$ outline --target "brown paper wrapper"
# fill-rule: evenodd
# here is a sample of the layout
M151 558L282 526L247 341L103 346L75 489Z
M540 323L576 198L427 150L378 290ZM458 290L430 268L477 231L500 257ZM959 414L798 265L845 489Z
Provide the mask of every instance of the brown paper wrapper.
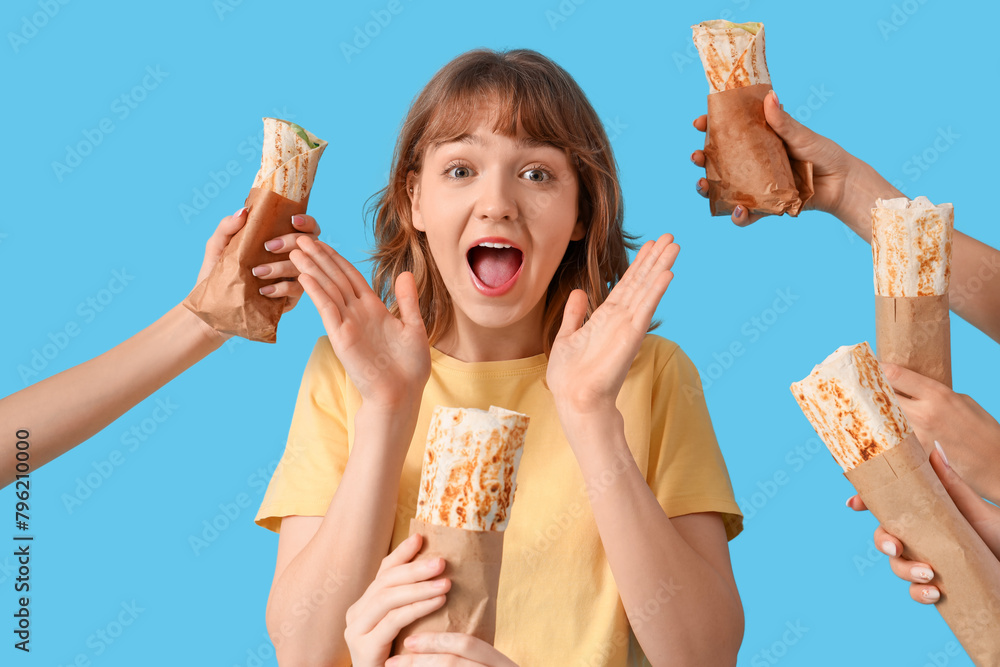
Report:
M996 558L958 509L937 476L918 440L911 434L898 445L846 472L846 476L867 506L888 532L902 541L904 558L930 564L935 573L934 585L941 590L941 599L935 606L976 665L1000 666L1000 566Z
M295 231L291 223L292 215L305 213L309 196L300 202L295 202L268 189L252 188L245 202L248 218L243 228L233 236L211 273L197 285L185 300L183 304L216 330L254 341L276 343L276 330L288 297L269 298L258 293L260 288L279 281L257 278L251 273L252 267L276 261L276 256L263 248L266 241Z
M706 158L706 175L711 215L730 215L737 205L742 205L751 213L797 216L805 203L813 194L812 163L790 160L784 142L767 124L763 109L763 99L771 89L770 84L757 84L708 95L708 124L704 151Z
M942 295L914 297L887 297L876 295L876 347L879 361L893 363L936 380L948 386L952 386L949 301L948 294Z
M419 632L454 632L468 634L492 644L495 638L496 604L501 565L504 531L475 531L435 525L412 519L409 534L420 533L424 540L415 561L437 557L444 558L446 565L442 576L450 579L452 584L443 607L402 629L395 640L393 655L411 653L403 647L404 638Z

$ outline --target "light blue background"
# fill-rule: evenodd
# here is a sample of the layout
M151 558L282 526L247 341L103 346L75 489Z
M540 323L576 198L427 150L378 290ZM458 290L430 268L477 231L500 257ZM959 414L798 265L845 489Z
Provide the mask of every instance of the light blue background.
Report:
M992 73L998 63L994 44L970 19L994 8L986 2L710 0L682 10L663 4L559 1L446 4L402 0L402 10L348 62L340 47L390 4L385 0L329 4L298 2L69 3L43 13L46 1L11 0L1 9L5 214L0 222L0 253L5 279L0 396L25 387L18 369L71 321L82 329L33 381L91 359L149 324L188 294L201 263L204 243L221 218L240 208L258 165L261 116L290 118L329 141L309 207L327 239L351 260L362 261L371 238L362 225L363 206L385 180L396 135L409 103L439 67L470 47L533 47L554 59L576 78L610 130L627 198L627 228L646 238L673 231L682 247L674 281L660 308L661 334L678 341L707 377L706 395L747 526L730 547L747 619L740 665L972 664L947 653L955 639L933 609L917 606L872 547L873 518L843 508L852 489L816 441L787 388L838 346L874 338L870 249L835 219L817 212L759 222L747 230L712 216L693 186L700 173L687 158L704 140L690 122L704 111L707 84L689 36L692 23L720 17L766 22L770 72L782 103L810 125L868 161L910 195L955 203L957 227L995 246L996 121ZM33 475L33 638L30 658L13 649L11 557L0 556L0 663L66 665L82 653L96 665L272 665L263 617L278 538L251 523L266 482L282 451L303 366L322 325L311 303L305 299L281 324L277 346L231 342L87 442ZM1000 348L956 316L952 323L955 387L1000 415L994 383ZM196 556L188 541L242 493L252 504ZM116 449L125 462L71 513L62 500ZM61 181L52 167L107 118L115 128ZM231 160L241 171L187 222L180 212ZM158 399L178 407L132 452L121 437L151 415ZM100 314L77 309L122 270L134 277ZM143 611L112 645L95 638L132 601ZM907 163L947 130L959 136L924 172ZM166 74L129 113L117 98L142 84L148 66ZM793 294L793 305L754 338L752 318L766 318L779 289ZM726 369L711 366L736 341L746 350ZM13 507L13 492L0 492L0 512ZM10 33L31 37L14 44Z

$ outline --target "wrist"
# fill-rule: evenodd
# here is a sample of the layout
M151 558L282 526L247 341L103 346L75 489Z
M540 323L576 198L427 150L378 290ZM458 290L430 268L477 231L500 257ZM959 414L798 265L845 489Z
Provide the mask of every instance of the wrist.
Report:
M210 352L218 348L232 336L219 332L209 325L183 304L178 304L172 310L171 314L175 316L176 320L190 338L197 341L200 346L206 346Z
M849 154L849 164L846 173L844 192L840 201L834 209L829 212L837 217L860 236L870 243L871 237L871 209L874 208L878 199L887 199L905 196L872 167L862 160Z

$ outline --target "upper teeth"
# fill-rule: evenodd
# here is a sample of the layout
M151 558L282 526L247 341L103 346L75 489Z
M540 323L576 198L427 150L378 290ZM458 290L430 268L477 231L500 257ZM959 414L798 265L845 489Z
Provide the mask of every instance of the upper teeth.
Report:
M495 248L511 248L512 246L508 244L495 243L487 242L483 242L478 245L482 247Z

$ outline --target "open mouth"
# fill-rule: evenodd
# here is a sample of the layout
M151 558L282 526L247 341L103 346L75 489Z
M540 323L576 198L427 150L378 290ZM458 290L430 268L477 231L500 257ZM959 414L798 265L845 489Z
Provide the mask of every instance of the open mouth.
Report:
M505 244L485 242L471 248L466 255L470 269L479 290L492 296L504 292L513 285L522 268L524 256L521 250Z

